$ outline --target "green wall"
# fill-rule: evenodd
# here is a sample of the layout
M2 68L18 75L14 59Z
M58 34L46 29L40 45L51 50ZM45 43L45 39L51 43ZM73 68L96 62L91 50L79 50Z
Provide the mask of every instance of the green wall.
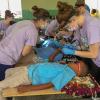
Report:
M56 13L56 5L57 1L60 1L58 0L22 0L22 5L23 15L23 19L32 19L33 17L31 11L31 7L34 5L36 5L42 8L44 8L48 10L49 10L50 14L54 16ZM68 2L70 4L74 5L74 2L75 4L76 0L59 0L61 1Z

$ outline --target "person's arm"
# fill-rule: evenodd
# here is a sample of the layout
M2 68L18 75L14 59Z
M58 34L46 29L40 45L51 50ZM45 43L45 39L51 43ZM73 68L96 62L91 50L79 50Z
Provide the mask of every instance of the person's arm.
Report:
M54 53L49 57L49 61L52 62L57 55L61 52L61 49L59 48L57 49L56 49Z
M32 51L32 47L35 46L36 46L37 41L38 37L38 32L36 28L35 27L31 28L33 27L29 27L26 31L25 34L26 32L25 36L25 40L26 40L24 44L26 45L24 46L22 52L22 56L26 56L27 55Z
M32 46L27 45L23 48L22 55L23 56L25 56L29 54L32 50Z
M21 93L32 91L37 90L47 89L53 87L53 84L49 83L45 84L37 85L32 86L34 85L21 85L17 87L18 92Z
M99 51L100 43L96 43L89 46L89 51L75 51L75 55L87 58L96 58L98 55Z
M62 48L62 52L66 55L70 54L71 55L75 55L86 58L93 58L91 59L95 58L93 59L97 58L99 51L100 44L98 43L94 43L96 44L93 44L89 46L89 50L87 51L79 51L71 49L67 47Z
M89 58L97 58L99 52L100 44L100 30L98 26L97 28L97 24L95 24L94 22L90 24L89 25L87 28L87 34L89 49L89 51L85 52L87 51L80 52L82 51L76 51L75 54L82 57ZM94 33L95 33L95 34L94 35Z
M59 24L58 23L56 19L54 20L52 20L49 25L48 25L46 29L46 33L44 34L51 36L53 36L54 38L55 34L55 32L54 34L55 29L57 29Z

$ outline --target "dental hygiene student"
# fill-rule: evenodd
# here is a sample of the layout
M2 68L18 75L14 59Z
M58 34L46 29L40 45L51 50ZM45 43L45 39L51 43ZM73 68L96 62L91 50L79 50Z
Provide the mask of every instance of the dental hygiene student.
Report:
M5 19L0 21L0 41L2 39L5 34L5 33L7 29L12 23L13 21L14 23L14 17L13 12L12 14L10 10L6 10L5 13Z
M89 59L88 64L90 65L89 70L90 73L97 81L98 82L100 83L100 20L96 18L90 16L86 17L86 15L82 14L78 14L78 16L77 14L75 18L74 16L74 20L69 23L69 27L73 30L75 30L73 31L79 30L80 37L81 39L84 33L87 37L87 45L89 46L87 51L80 51L74 50L67 48L68 47L62 49L62 52L67 55L69 54L71 55L75 55Z
M49 16L48 12L41 10L38 8L37 9L33 9L34 13L33 11L33 16L35 16L35 19L33 20L24 20L14 24L12 27L13 27L10 32L0 43L0 81L4 79L5 77L5 71L9 68L14 67L14 66L20 59L21 58L28 55L33 49L31 49L35 46L36 46L38 35L38 30L45 27L47 24ZM18 27L20 28L16 28L16 26Z
M73 16L74 9L73 8L71 5L64 3L62 4L61 2L61 6L62 8L58 15L57 14L56 18L59 23L59 28L57 33L55 33L55 37L53 38L46 39L39 48L36 48L36 52L38 56L46 60L49 60L47 59L51 56L49 55L53 55L51 54L54 53L56 49L61 48L63 48L61 47L65 44L61 43L61 40L59 40L56 38L59 33L62 37L62 35L64 34L60 33L62 31L59 32L59 29L62 29L63 29L63 28L66 24L69 19L69 17L70 19L72 15ZM54 61L58 61L62 59L61 58L64 56L61 54L60 54L56 56L54 60ZM65 34L66 38L68 36L68 32L65 32L64 36ZM66 14L65 12L66 9ZM62 28L61 27L62 25Z
M85 14L87 17L90 16L90 12L89 7L85 4L85 0L77 0L75 4L75 9L78 14Z

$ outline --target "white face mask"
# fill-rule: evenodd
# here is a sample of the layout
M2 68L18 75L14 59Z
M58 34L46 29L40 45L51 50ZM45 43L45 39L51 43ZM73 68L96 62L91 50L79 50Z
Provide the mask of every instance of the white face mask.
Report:
M71 31L75 31L80 28L79 27L78 25L77 25L75 26L71 27L73 26L68 26L68 31L73 32Z
M43 30L47 28L48 23L44 23L46 24L42 24L40 28L41 29Z

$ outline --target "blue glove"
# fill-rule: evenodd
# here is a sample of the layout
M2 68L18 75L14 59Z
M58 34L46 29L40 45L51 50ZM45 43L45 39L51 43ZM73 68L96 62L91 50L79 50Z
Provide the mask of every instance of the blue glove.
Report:
M70 44L66 44L62 47L65 48L70 48L68 49L76 50L76 47Z
M70 55L75 55L75 50L67 48L62 48L62 52L67 55L69 54Z
M56 48L62 48L63 45L59 42L56 40L54 40L54 44Z

